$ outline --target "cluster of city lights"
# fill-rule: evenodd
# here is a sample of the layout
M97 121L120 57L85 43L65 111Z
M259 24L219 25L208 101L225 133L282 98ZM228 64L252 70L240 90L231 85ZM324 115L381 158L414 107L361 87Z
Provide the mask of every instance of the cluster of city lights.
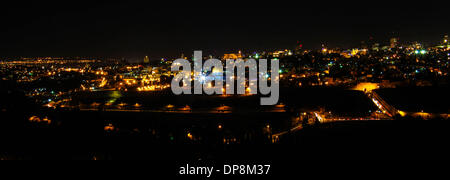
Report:
M151 91L162 90L166 89L170 87L170 85L150 85L148 86L138 87L137 90L140 91Z
M30 122L39 123L51 124L52 121L46 117L42 118L42 119L37 116L33 116L29 118L29 120Z

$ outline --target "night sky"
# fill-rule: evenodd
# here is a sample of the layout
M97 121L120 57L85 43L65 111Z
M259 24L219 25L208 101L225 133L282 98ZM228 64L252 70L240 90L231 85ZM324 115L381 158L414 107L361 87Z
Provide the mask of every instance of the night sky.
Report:
M430 44L436 43L446 34L450 32L448 5L423 1L420 5L411 0L405 4L374 1L366 4L351 2L335 4L326 4L326 2L296 4L280 1L249 3L244 4L240 1L230 1L221 4L203 3L191 4L172 1L163 4L135 3L130 1L114 2L79 2L75 3L63 2L40 2L19 2L0 5L0 57L23 56L92 56L125 57L129 59L139 59L146 55L153 59L178 57L183 53L190 55L193 50L204 50L206 54L220 55L227 52L264 50L293 49L299 40L306 48L318 48L323 43L330 47L355 47L372 37L380 43L387 43L392 36L400 37L400 42L417 41Z

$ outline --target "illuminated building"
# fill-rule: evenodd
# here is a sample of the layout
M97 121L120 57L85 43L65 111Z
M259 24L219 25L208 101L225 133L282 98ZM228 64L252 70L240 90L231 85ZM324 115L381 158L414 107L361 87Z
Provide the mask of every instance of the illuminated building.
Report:
M273 57L281 57L285 55L286 51L276 51L272 53Z
M297 55L301 54L303 52L302 48L303 50L303 44L300 44L300 42L297 42L297 47L296 45L295 52L293 52Z
M391 38L390 41L390 48L396 48L398 44L398 40L400 39L396 38Z
M224 54L223 59L242 59L243 57L241 51L240 51L236 54L233 53L229 54Z

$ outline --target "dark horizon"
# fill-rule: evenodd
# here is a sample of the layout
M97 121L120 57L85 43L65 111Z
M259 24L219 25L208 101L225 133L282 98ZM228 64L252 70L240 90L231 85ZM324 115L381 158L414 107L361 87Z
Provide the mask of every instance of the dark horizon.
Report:
M229 4L204 7L193 4L183 7L184 3L175 6L138 3L109 3L99 2L66 4L62 5L48 2L28 2L21 4L17 3L2 7L1 17L2 25L0 31L0 57L17 56L21 57L52 56L81 56L124 57L128 59L140 59L147 55L153 60L178 57L183 53L188 56L195 50L203 50L205 55L211 54L216 55L235 52L239 50L246 52L283 49L293 49L299 41L306 49L315 49L324 44L332 48L338 47L345 48L357 47L362 41L366 41L371 37L379 43L388 44L389 38L399 37L401 42L409 42L416 41L431 45L438 43L450 28L443 5L429 2L417 5L405 4L355 5L351 3L331 4L326 5L306 3L301 6L283 2L276 5Z

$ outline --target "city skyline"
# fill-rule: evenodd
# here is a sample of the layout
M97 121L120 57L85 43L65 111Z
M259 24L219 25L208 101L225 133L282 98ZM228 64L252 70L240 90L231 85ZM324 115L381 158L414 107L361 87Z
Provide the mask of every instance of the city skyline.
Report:
M183 1L43 1L14 1L0 4L0 160L94 160L123 160L140 161L146 163L124 163L105 170L70 168L56 163L58 167L71 171L68 175L98 172L103 177L123 173L129 178L142 174L139 178L164 179L228 179L237 178L256 179L304 178L307 166L321 171L313 176L336 173L327 170L345 167L341 174L355 174L355 170L345 164L355 165L373 171L368 176L386 173L385 177L392 177L391 170L404 177L403 168L416 173L409 166L420 168L441 163L419 161L445 161L450 152L447 143L450 138L450 28L448 4L431 1L334 1ZM50 175L60 170L49 166L33 166L33 172L42 168L41 174ZM25 168L17 168L24 174L33 174Z
M429 43L424 43L417 41L413 41L405 42L401 41L399 37L392 37L383 41L383 43L378 42L371 38L367 41L361 41L359 45L347 48L340 46L331 47L324 43L320 47L314 48L304 48L304 45L299 42L294 47L288 48L278 48L262 49L258 50L254 49L243 51L241 49L237 50L231 50L223 52L213 51L206 51L203 57L230 59L247 58L251 58L251 56L256 54L265 55L284 51L293 53L297 51L296 55L298 55L298 51L316 51L320 52L326 49L330 50L334 53L349 52L354 50L375 51L387 51L393 48L408 49L412 48L418 50L427 50L435 48L447 48L442 46L445 44L449 44L447 34L446 34L435 42ZM160 57L148 55L150 53L144 53L145 55L138 57L110 56L82 56L80 55L66 56L12 56L0 57L0 61L27 60L35 60L39 59L46 60L55 60L53 61L72 59L92 59L116 61L125 61L131 63L153 63L161 61L173 60L181 58L182 59L192 59L194 50L190 52L181 51L169 57ZM240 54L239 56L233 57L233 56Z

